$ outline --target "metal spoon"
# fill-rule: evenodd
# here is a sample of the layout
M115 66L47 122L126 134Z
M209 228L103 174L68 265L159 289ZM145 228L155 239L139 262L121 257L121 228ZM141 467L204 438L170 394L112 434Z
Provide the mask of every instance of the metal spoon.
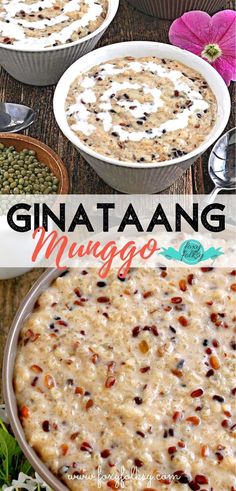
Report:
M209 204L213 203L219 191L224 190L232 190L236 189L236 128L233 128L223 135L216 143L210 155L208 168L210 176L215 185L214 189L207 197L207 203Z
M7 103L0 102L0 132L7 132L12 133L16 132L21 131L29 126L34 122L35 116L35 112L30 108L21 104Z

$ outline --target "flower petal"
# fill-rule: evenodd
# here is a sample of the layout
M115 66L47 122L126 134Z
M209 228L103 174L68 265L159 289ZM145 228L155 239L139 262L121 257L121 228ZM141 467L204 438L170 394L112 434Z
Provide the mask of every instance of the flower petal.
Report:
M2 404L0 406L0 419L5 423L9 423L9 421L7 417L5 406L6 405Z
M224 10L211 17L206 13L201 11L193 11L185 13L183 16L173 22L169 31L169 38L171 43L181 48L186 49L200 56L207 45L212 44L218 44L222 52L222 54L212 65L221 75L227 84L236 79L236 58L235 54L236 36L236 12L232 10Z
M221 57L222 58L217 59L212 65L218 72L222 77L228 86L230 84L231 80L235 81L236 79L236 72L235 67L232 67L225 58Z
M45 488L46 491L52 491L50 487L44 482L40 475L36 472L35 473L35 478L37 482L38 483L39 483L41 487Z
M175 45L193 52L196 54L200 54L202 51L205 45L209 43L209 38L211 31L211 19L210 15L205 12L199 11L192 11L186 13L181 17L173 22L170 28L169 33L169 38L171 43Z
M225 54L229 50L231 54L235 56L236 31L236 12L232 10L224 10L217 13L212 17L211 28L211 38L210 42L217 43L219 44L222 50Z

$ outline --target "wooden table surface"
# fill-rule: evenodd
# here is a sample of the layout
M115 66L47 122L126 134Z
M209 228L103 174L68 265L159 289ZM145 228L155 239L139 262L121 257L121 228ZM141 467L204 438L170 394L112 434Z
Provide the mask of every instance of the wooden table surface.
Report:
M36 112L37 122L28 130L28 134L43 141L55 150L66 164L70 176L71 192L79 194L111 194L116 192L103 182L83 159L79 155L72 146L60 132L53 116L52 105L54 87L33 87L24 85L10 77L4 70L0 70L0 101L22 103L33 108ZM155 19L145 15L132 8L125 0L121 0L118 14L99 44L101 46L121 41L142 40L158 41L164 43L168 42L168 30L170 25L170 21ZM0 282L0 367L1 367L4 345L8 330L14 315L20 303L34 282L42 272L42 270L35 270L18 278ZM209 193L213 187L208 175L207 166L209 151L197 161L193 167L185 172L184 176L168 189L164 194L188 194L195 193L200 194ZM235 89L230 88L233 105L235 110ZM228 128L234 127L235 112L231 117ZM229 1L229 7L233 8L233 1Z

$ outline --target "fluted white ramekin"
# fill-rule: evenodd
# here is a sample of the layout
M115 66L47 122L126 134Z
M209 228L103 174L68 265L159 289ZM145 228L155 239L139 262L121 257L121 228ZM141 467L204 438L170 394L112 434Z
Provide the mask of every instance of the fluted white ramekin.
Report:
M68 67L78 59L94 49L99 40L113 20L117 12L119 4L119 0L109 0L108 12L106 18L99 28L87 36L69 44L53 47L44 48L27 46L23 48L17 48L16 46L0 43L0 65L12 76L19 81L29 85L42 86L51 85L57 83L59 79Z
M226 0L128 0L130 4L131 4L139 10L145 13L156 17L170 19L174 19L180 16L184 13L188 11L195 10L203 10L209 13L214 13L222 8L226 4Z
M226 84L214 68L201 58L189 52L173 46L156 42L136 41L111 45L100 48L86 55L70 67L64 74L58 84L54 96L54 112L56 120L61 130L68 139L77 149L103 180L111 186L119 191L130 194L142 194L159 192L167 188L182 175L185 170L191 166L198 157L212 145L221 134L229 119L231 104L229 93ZM102 155L87 147L71 129L68 124L65 112L65 101L72 82L82 73L99 64L115 58L125 56L142 57L153 56L177 60L198 71L205 78L215 95L218 107L216 124L203 143L196 149L187 155L168 161L147 164L134 162L125 162Z

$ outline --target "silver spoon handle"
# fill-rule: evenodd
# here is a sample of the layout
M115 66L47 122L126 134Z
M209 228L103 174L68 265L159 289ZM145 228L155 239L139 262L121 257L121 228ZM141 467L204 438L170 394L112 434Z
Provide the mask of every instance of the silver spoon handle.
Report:
M215 187L212 191L207 197L207 204L212 204L215 200L218 194L221 189L221 187L215 186Z
M213 203L215 200L220 190L222 190L223 189L215 185L215 187L209 195L204 196L204 197L200 205L200 209L202 210L207 206Z
M215 201L217 195L222 189L221 187L215 186L211 193L204 197L203 201L202 202L202 207L205 208L205 206L210 205Z

